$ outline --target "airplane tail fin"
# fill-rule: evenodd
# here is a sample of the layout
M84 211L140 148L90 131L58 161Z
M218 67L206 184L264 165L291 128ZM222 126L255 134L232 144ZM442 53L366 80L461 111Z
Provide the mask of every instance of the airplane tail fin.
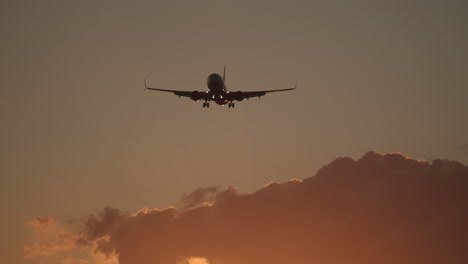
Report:
M225 82L226 66L224 66L223 77L223 81Z

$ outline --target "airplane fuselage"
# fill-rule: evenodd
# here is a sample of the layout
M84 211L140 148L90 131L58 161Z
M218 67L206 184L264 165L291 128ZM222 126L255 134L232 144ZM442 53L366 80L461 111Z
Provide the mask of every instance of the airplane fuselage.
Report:
M215 103L219 105L225 105L229 102L228 97L228 92L223 79L219 74L214 73L210 75L209 76L207 80L207 85L209 89L209 92L210 96Z

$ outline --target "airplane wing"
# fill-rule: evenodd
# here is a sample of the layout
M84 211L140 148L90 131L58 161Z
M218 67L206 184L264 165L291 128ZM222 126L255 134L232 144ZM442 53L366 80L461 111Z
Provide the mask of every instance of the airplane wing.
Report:
M279 92L286 91L295 90L297 86L297 80L296 83L294 87L290 88L273 90L252 91L244 91L242 92L243 98L247 98L246 99L253 97L260 97L265 95L268 93Z
M277 90L273 90L255 91L248 91L242 92L244 97L244 98L259 97L266 95L268 93L276 92L287 91L296 89L295 87L293 88L281 89Z
M176 96L183 97L193 98L196 97L198 101L199 99L204 100L211 101L212 98L209 95L207 91L200 91L202 92L194 91L183 91L177 90L163 89L148 87L146 83L146 78L145 80L145 89L150 90L166 92L169 92L175 94Z

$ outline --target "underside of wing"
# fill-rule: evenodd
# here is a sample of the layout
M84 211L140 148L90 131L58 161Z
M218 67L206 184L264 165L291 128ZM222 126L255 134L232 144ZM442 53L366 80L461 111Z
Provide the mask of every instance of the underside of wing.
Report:
M158 88L148 87L146 83L146 78L145 81L145 89L150 90L166 92L172 93L180 97L187 97L195 101L202 100L211 101L211 99L207 91L184 91L178 90L162 89Z
M278 92L294 90L296 89L296 85L295 87L291 88L282 89L272 90L253 91L248 91L242 92L243 97L245 98L260 97L265 95L268 93Z

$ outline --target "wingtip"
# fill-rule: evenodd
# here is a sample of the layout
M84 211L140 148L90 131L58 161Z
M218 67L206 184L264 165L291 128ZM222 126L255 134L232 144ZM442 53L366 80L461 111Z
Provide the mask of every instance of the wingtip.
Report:
M287 88L290 90L296 90L298 81L296 79L294 87Z
M146 78L144 78L144 90L146 91L148 89L147 85Z

